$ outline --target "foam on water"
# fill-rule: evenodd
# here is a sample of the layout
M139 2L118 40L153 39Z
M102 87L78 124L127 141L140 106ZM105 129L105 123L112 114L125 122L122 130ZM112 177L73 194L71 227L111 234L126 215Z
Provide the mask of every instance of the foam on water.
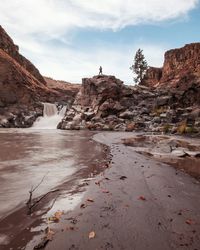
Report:
M48 103L44 103L44 105L43 116L37 118L37 119L33 125L32 128L37 129L56 129L59 123L63 118L66 110L66 106L65 106L59 111L56 105L54 104Z

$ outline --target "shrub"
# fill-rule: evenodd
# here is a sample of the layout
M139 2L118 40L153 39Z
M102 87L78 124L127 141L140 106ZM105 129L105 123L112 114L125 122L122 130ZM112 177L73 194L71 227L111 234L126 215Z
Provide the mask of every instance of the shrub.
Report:
M160 114L164 113L168 110L164 107L157 107L154 111L154 114L155 112L156 116L160 116Z
M171 131L172 127L170 124L165 124L163 127L163 132L165 133L169 133Z
M182 134L186 133L186 130L187 126L186 122L181 123L178 127L177 130L178 133Z

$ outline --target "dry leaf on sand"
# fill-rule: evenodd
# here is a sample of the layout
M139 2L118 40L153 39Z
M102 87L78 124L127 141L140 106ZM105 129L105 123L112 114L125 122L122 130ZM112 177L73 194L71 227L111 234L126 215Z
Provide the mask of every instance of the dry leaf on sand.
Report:
M95 238L95 234L96 235L94 231L91 231L89 234L89 239L91 239Z
M194 223L194 221L190 219L188 219L184 222L189 225L195 224Z
M94 202L94 200L90 198L88 198L87 201L90 202Z
M102 193L109 193L109 191L107 190L102 190Z
M80 205L80 208L85 208L86 207L86 203L85 205L84 203Z
M143 196L141 196L137 199L144 201L146 201L146 198Z
M54 212L56 213L51 217L48 218L49 221L58 222L59 222L59 219L60 221L62 214L63 216L63 211L56 211L58 212Z

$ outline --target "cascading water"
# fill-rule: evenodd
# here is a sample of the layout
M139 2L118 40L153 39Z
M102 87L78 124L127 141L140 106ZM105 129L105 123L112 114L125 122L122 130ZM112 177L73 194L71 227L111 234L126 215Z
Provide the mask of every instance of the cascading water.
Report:
M56 105L54 104L48 103L44 103L43 115L42 117L38 117L34 124L33 124L32 128L39 129L56 129L57 127L57 126L64 116L66 110L66 106L65 106L59 111Z

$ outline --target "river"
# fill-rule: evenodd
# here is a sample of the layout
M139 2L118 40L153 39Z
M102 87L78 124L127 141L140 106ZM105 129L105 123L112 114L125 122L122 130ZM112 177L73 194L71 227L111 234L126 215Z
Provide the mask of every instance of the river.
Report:
M40 186L34 191L34 198L39 196L45 193L59 185L71 179L73 175L74 175L81 170L82 178L88 177L88 175L91 167L102 160L102 145L95 143L90 139L92 134L91 132L79 131L63 131L52 129L44 130L22 129L0 129L0 146L1 144L0 154L0 220L15 210L25 205L25 203L28 199L29 195L29 190L33 187L37 186L44 177L44 179ZM69 185L69 189L73 188Z

